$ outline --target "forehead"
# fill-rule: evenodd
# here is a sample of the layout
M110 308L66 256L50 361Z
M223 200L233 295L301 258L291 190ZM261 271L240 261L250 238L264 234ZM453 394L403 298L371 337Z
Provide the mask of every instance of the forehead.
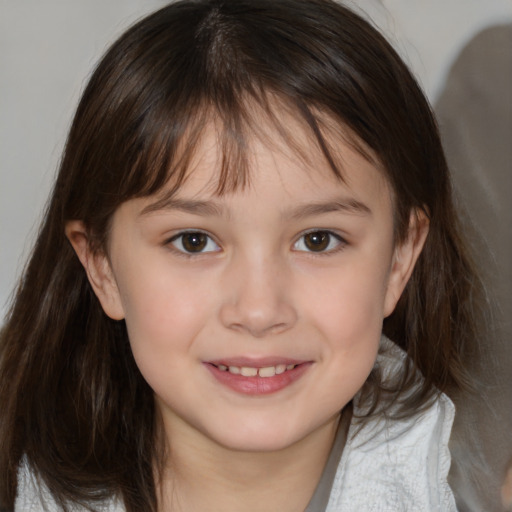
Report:
M180 182L171 174L169 181L155 196L165 202L174 195L222 197L236 193L243 194L266 182L277 181L291 193L305 187L311 194L323 194L332 189L345 190L353 194L380 194L389 195L389 187L380 163L375 154L343 124L326 115L315 113L316 132L304 119L286 105L277 103L272 109L252 108L239 133L235 133L217 116L210 116L193 137L184 136L181 143L183 155L179 160L186 163L186 167L178 174Z

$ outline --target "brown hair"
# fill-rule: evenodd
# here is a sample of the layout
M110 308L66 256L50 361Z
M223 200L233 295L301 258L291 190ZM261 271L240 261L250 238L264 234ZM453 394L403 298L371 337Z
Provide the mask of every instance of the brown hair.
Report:
M422 208L430 219L430 231L420 259L394 313L384 321L384 332L408 353L410 360L395 388L385 390L400 404L396 416L411 415L437 392L459 387L467 380L463 362L475 339L474 274L460 236L452 202L448 170L431 110L415 80L392 48L372 26L346 8L330 0L184 0L169 5L134 25L111 47L94 72L80 102L70 133L58 176L37 241L1 335L0 376L0 505L12 508L16 491L16 472L23 455L62 506L70 502L90 503L114 494L122 499L128 511L157 510L154 478L156 422L152 391L137 369L129 347L125 325L106 317L92 290L83 269L64 234L65 223L73 218L84 221L98 250L106 250L110 218L119 205L130 198L152 194L171 182L175 190L184 179L192 150L206 118L213 115L221 121L224 163L219 181L219 192L243 185L250 175L244 158L244 142L252 122L248 105L251 101L272 113L270 96L278 98L302 119L338 176L343 177L332 156L321 124L326 115L348 129L361 149L367 146L377 157L394 193L396 241L403 241L406 235L411 211ZM376 404L380 382L374 374L366 385L366 396ZM423 374L422 384L417 386L417 369Z

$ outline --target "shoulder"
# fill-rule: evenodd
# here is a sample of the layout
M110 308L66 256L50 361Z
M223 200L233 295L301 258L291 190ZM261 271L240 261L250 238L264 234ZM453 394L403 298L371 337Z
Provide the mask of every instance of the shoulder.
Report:
M14 512L61 512L62 508L58 505L45 485L31 469L26 459L27 458L23 458L18 473L18 480L17 495L15 503ZM111 500L95 508L98 512L124 512L124 507L115 500ZM71 512L84 512L89 509L79 506L70 505L68 509Z
M382 512L449 512L456 511L455 501L447 480L450 463L448 444L454 416L454 406L447 396L440 394L430 407L411 417L403 420L396 420L380 417L370 419L361 427L351 426L349 437L338 468L332 490L327 512L349 511ZM379 363L392 365L403 356L398 352L388 361Z
M14 512L32 512L41 511L50 512L57 511L58 507L45 486L39 480L35 474L31 470L25 457L24 456L18 471L17 494L15 504Z

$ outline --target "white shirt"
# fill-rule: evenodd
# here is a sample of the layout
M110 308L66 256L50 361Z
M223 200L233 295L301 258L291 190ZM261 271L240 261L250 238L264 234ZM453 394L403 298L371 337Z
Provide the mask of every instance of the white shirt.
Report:
M426 411L414 418L398 422L389 420L377 420L368 422L353 440L352 437L354 425L350 428L347 441L334 479L326 512L456 512L455 501L447 480L450 463L448 444L454 413L453 403L442 394L437 401Z

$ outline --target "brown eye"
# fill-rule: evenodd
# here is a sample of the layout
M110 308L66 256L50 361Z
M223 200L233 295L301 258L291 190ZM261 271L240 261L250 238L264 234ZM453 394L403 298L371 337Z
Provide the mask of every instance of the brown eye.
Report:
M211 252L215 252L220 250L219 246L205 233L201 232L185 232L177 235L171 240L171 244L177 249L182 252L189 254Z
M334 233L327 231L317 230L319 231L311 231L301 236L294 245L294 251L315 252L319 253L324 252L331 252L346 245L344 240L339 236Z
M207 237L202 233L188 233L183 236L182 242L184 249L188 252L200 252L206 247L207 241Z
M306 246L309 250L317 252L326 250L329 245L331 237L329 233L321 231L309 233L304 236L304 242Z

